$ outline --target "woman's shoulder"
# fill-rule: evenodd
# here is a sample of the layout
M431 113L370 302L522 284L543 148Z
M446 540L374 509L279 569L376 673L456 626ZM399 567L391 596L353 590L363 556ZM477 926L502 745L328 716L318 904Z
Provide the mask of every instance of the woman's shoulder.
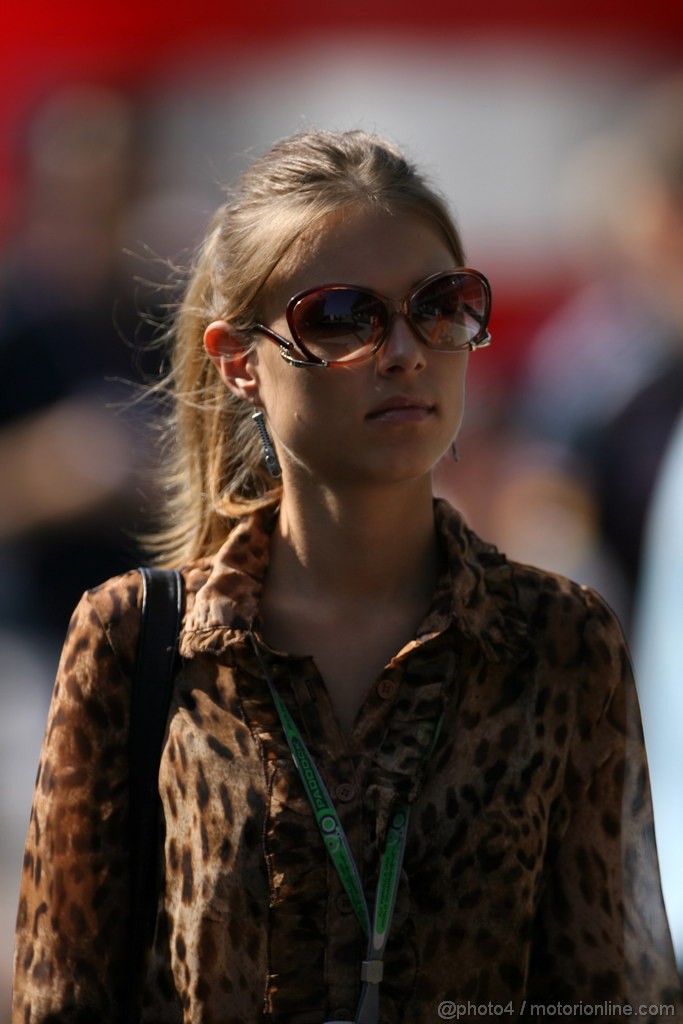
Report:
M518 596L520 605L527 613L542 620L544 609L559 616L601 622L605 625L618 624L617 616L603 596L589 584L578 581L551 570L520 562L503 556Z
M554 571L515 560L499 549L496 544L483 539L465 523L457 511L456 516L466 542L468 560L476 566L488 592L494 595L505 593L529 622L544 623L550 614L564 618L593 619L606 625L618 625L618 618L603 596L590 585L572 579Z
M91 658L98 662L113 656L124 668L129 669L134 664L140 625L143 590L143 581L139 571L133 569L123 574L118 575L88 589L83 593L72 614L64 641L61 663L63 667Z
M585 668L597 667L598 663L622 667L624 662L629 660L623 629L617 615L603 596L591 586L552 571L505 558L505 562L519 612L525 621L530 638L537 649L541 649L548 660L556 665L581 665Z
M514 635L514 657L531 668L537 682L539 699L553 701L553 707L574 707L587 736L609 706L630 699L633 689L633 670L629 651L619 619L603 596L590 586L554 572L510 559L490 545L483 545L486 550L481 562L484 589L499 610L504 636Z
M556 572L521 562L509 557L494 544L484 540L467 525L459 513L455 512L450 519L451 531L456 531L460 563L471 580L467 585L467 602L473 610L470 614L482 623L500 622L502 632L518 637L521 648L530 646L554 663L589 663L601 654L606 659L623 658L625 643L622 628L616 615L604 597L589 585L576 581ZM454 573L454 586L459 587L458 574Z
M623 642L623 630L616 614L604 596L587 583L579 582L556 572L513 560L504 557L519 606L531 628L536 630L554 627L569 637L574 633L585 638L601 632L612 635L617 642Z
M72 615L65 642L65 647L76 645L79 650L85 650L89 641L95 644L108 644L117 659L125 666L133 665L137 650L145 587L142 572L136 568L108 579L86 590L83 594ZM188 564L177 570L181 578L181 593L184 616L192 605L196 594L208 577L211 564L210 560L200 560Z
M606 600L593 588L556 573L505 558L505 563L517 602L518 615L523 619L527 642L527 650L533 652L532 661L537 667L542 689L562 704L576 700L576 709L585 729L589 732L587 723L597 723L614 699L621 700L633 688L633 668L623 630L618 618Z

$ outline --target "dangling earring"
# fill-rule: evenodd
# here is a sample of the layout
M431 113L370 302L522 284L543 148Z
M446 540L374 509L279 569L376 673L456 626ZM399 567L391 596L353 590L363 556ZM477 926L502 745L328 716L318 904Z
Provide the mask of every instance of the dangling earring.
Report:
M271 476L278 478L282 477L282 472L276 452L269 434L266 427L263 410L257 410L253 412L252 417L259 432L263 448L266 465Z
M457 447L457 443L454 439L450 447L450 452L451 458L453 462L459 462L459 455Z

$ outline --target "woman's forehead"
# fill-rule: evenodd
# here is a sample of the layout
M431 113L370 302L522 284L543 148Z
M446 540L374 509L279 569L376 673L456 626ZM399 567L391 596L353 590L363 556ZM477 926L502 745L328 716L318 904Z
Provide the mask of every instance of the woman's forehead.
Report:
M345 283L361 285L380 292L392 293L398 289L401 293L429 274L452 267L456 260L442 230L434 220L418 212L402 210L389 211L364 208L351 208L325 215L304 230L273 274L264 295L266 312L274 316L281 316L291 296L307 288L326 283Z

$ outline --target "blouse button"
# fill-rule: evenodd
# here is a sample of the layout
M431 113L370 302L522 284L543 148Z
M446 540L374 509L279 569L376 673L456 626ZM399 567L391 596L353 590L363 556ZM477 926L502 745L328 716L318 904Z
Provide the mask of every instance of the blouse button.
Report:
M350 1021L352 1017L351 1011L345 1007L341 1007L333 1010L333 1016L334 1020L343 1021Z
M346 893L340 893L336 899L336 906L339 911L344 914L347 914L351 912L353 908L350 900Z
M393 697L396 692L397 686L394 680L385 678L379 682L377 689L379 696L384 699L389 699Z
M421 724L417 730L417 738L420 745L425 747L431 744L434 740L435 733L433 725Z
M343 783L338 785L335 791L335 794L338 799L343 802L349 802L354 798L356 790L352 784L348 783Z

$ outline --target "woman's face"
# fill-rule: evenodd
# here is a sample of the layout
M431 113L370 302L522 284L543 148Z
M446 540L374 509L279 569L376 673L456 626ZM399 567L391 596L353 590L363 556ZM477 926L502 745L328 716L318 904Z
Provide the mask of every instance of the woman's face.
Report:
M308 475L332 487L337 486L395 482L427 476L454 439L462 420L467 354L433 351L420 342L402 316L395 316L389 335L378 352L359 364L327 368L296 368L282 360L277 345L264 336L246 361L254 383L254 399L265 409L269 427L282 465L285 485L293 473ZM286 278L275 283L267 295L262 321L285 338L291 338L284 313L289 298L301 290L328 283L347 283L366 287L397 301L427 276L454 268L455 258L435 225L416 214L393 215L356 210L332 215L299 243L295 265Z

